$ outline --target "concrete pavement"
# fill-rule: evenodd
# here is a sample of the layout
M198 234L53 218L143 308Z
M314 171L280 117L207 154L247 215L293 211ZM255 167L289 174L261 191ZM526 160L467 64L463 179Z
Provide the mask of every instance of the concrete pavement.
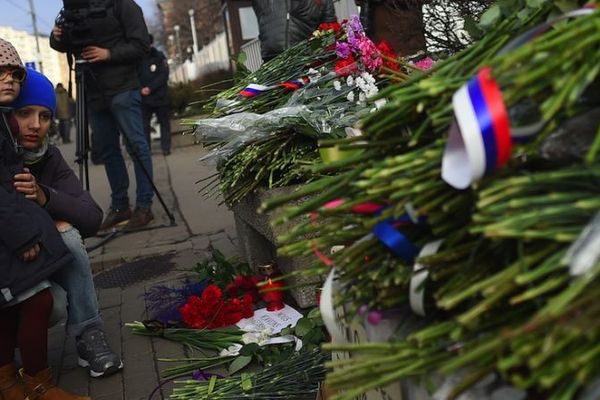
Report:
M94 270L98 272L120 263L144 256L188 249L202 250L212 244L226 252L234 250L235 229L232 213L224 206L219 206L219 199L203 197L199 192L201 185L196 183L199 179L215 174L214 166L197 160L206 152L200 145L175 146L170 156L163 156L157 142L153 142L153 155L154 182L167 207L174 216L176 225L172 227L165 211L155 195L153 209L155 220L147 231L119 235L90 253L90 257ZM108 210L110 203L110 190L103 165L94 165L89 162L90 192L104 210ZM78 165L74 163L75 146L71 143L59 146L64 156L78 173ZM130 177L129 197L133 208L135 200L135 180L132 161L126 156L126 161ZM85 244L89 247L95 247L102 241L102 237L88 239ZM173 141L188 144L190 140L181 139Z

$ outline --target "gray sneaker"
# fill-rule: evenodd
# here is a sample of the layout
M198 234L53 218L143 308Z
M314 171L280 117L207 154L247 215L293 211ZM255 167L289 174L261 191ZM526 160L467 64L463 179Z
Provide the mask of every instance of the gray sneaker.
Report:
M104 332L98 328L89 328L82 335L77 338L76 348L79 357L78 364L82 367L89 367L90 377L97 378L114 374L123 368L123 363L120 357L111 350L106 340Z

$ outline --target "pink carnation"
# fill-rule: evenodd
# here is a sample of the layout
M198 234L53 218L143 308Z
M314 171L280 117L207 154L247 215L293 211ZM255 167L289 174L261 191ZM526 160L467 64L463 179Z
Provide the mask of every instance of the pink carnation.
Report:
M414 66L419 69L425 71L430 69L434 66L435 62L429 57L426 57L414 63Z
M364 37L360 39L359 48L361 55L361 61L365 67L368 72L374 72L378 70L381 66L383 62L380 56L380 51L370 39Z

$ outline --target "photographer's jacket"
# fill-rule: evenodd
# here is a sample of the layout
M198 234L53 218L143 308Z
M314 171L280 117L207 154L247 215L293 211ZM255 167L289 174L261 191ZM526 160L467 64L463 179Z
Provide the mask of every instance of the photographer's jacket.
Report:
M0 308L15 297L29 289L48 277L57 270L72 261L72 256L65 246L52 220L47 212L35 202L25 198L25 196L14 189L14 174L23 172L23 164L19 155L15 152L14 141L2 115L0 115L0 291ZM21 261L19 254L35 245L39 244L41 250L37 258L30 262Z
M110 61L89 64L89 72L86 76L86 98L89 105L94 109L101 109L108 106L108 100L115 95L126 91L140 88L137 72L137 66L150 49L149 33L146 26L141 8L132 0L106 0L106 14L98 17L89 17L87 21L91 35L90 41L95 46L108 49L111 55ZM61 41L57 41L51 34L50 39L50 46L54 49L61 52L68 52L72 51Z
M261 46L261 55L264 60L271 59L293 45L310 37L313 31L322 23L333 22L337 20L332 0L253 0L252 5L258 21Z

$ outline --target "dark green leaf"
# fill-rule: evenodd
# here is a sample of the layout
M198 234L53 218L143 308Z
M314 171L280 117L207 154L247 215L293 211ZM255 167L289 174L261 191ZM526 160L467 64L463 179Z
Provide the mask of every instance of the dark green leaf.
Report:
M252 358L251 356L240 356L233 360L229 367L229 374L233 375L234 374L244 368L251 362Z
M321 315L320 310L319 308L313 308L308 314L306 317L311 319L316 318L321 319Z
M260 349L260 346L256 343L250 343L245 345L240 349L239 354L243 356L252 356L257 353Z
M479 27L476 21L470 16L466 16L462 19L464 19L464 29L466 30L470 37L474 38L478 38L482 35L482 31Z
M495 4L486 11L481 17L480 21L480 25L484 27L484 28L489 27L493 25L498 21L501 16L501 10L499 5Z
M301 318L298 322L294 330L296 336L301 337L302 337L312 330L315 326L315 323L311 320L307 318Z

